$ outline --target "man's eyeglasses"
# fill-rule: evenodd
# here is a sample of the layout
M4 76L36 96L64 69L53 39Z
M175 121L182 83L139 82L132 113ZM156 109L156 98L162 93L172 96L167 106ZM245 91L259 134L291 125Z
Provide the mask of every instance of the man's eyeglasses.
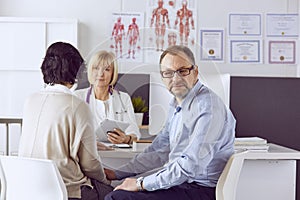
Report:
M174 77L175 73L176 73L180 76L182 77L185 76L189 75L194 68L194 65L190 65L192 66L188 68L181 68L175 71L171 70L165 71L160 71L162 77L165 78L170 78Z

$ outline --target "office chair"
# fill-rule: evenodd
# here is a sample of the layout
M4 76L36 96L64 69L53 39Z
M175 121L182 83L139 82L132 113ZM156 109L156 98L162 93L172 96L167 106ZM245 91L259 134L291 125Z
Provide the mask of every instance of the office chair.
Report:
M214 91L223 101L227 107L229 107L230 97L230 74L218 74L220 73L214 74L201 74L200 72L199 76L199 80L205 85Z
M225 167L217 183L216 190L216 200L236 200L236 191L239 179L245 156L247 152L248 151L241 151L232 155L225 166Z
M0 178L1 184L0 189L0 200L18 200L22 199L27 200L68 200L67 191L65 185L59 172L57 167L53 161L44 159L38 159L28 158L13 156L0 156Z

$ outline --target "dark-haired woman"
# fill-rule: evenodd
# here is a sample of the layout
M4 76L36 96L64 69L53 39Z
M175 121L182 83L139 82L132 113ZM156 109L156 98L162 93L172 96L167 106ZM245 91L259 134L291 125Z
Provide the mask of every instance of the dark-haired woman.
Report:
M102 199L112 188L106 178L97 152L96 141L94 133L92 116L88 105L77 97L73 96L70 90L74 84L77 73L84 60L78 50L70 44L62 42L56 42L49 47L41 67L43 77L46 87L41 91L30 96L25 103L24 108L22 133L19 148L19 156L54 160L61 174L67 189L69 199L92 199Z

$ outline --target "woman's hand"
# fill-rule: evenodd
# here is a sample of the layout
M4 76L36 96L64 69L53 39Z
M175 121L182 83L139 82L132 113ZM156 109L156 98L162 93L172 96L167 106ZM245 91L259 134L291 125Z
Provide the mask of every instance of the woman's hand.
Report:
M122 130L118 129L114 129L112 132L108 132L108 139L111 143L116 144L121 144L123 143L128 144L131 140L131 136L125 134Z
M114 171L113 170L104 168L104 171L107 179L110 180L116 180L117 179Z
M113 148L105 145L105 144L102 143L97 141L97 149L98 151L105 150L113 150Z

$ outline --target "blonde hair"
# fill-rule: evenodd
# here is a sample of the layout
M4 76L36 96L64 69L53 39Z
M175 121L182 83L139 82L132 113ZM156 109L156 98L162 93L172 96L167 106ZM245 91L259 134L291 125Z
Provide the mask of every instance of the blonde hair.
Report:
M110 86L114 86L116 84L118 77L118 67L115 55L114 53L103 50L102 50L100 51L99 51L92 56L88 64L87 70L88 80L91 85L93 85L94 84L92 74L93 67L95 67L99 65L104 66L108 66L113 67L113 73L112 78L110 82Z

